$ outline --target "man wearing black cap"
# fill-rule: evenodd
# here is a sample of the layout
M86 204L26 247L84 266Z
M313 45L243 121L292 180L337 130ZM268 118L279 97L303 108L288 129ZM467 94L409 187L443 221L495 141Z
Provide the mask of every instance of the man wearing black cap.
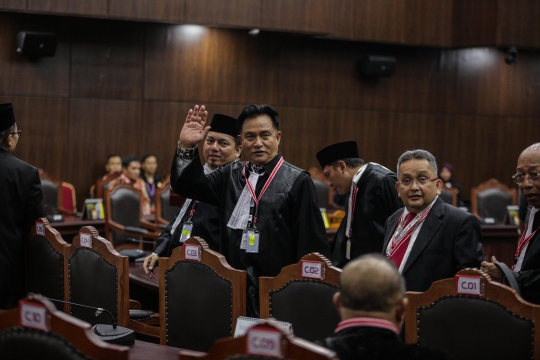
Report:
M174 221L170 223L157 239L155 251L145 259L143 266L146 273L150 278L154 278L153 270L158 257L170 256L173 249L181 245L191 236L199 236L207 242L210 249L220 252L225 250L220 248L220 228L219 207L187 198L183 204ZM223 114L214 114L211 123L211 130L207 134L203 146L203 156L205 160L204 173L208 174L232 162L237 162L240 156L242 148L237 137L239 133L236 127L236 119Z
M382 251L384 239L384 225L387 218L403 205L395 188L397 180L396 174L381 165L374 163L365 164L363 160L359 158L356 141L348 141L330 145L319 151L316 155L325 176L340 195L349 193L346 209L346 216L342 221L332 244L332 262L334 266L342 267L351 260L363 254Z
M42 197L41 184L38 173L36 168L12 156L22 132L17 126L12 103L8 104L0 104L0 239L0 309L8 309L17 306L18 300L25 296L25 269L24 250L25 238L36 220L46 215L41 203Z
M236 120L243 151L248 158L249 162L239 162L213 172L206 177L202 176L202 166L195 160L198 156L197 143L203 139L210 127L205 127L207 114L203 105L190 110L180 134L178 147L171 171L171 184L176 193L220 205L221 231L221 248L229 264L237 269L247 270L247 315L259 316L258 280L260 276L277 276L283 267L297 262L304 255L315 251L329 257L329 246L321 213L317 204L316 190L308 173L284 161L278 149L282 134L279 130L279 115L271 105L248 105Z

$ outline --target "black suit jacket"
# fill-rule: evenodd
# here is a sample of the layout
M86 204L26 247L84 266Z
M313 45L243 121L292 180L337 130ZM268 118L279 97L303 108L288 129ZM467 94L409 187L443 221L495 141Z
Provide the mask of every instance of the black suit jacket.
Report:
M432 282L453 277L460 270L464 268L479 268L482 258L481 231L480 223L475 216L446 203L438 197L422 226L401 274L405 277L407 291L418 291L423 292L429 289ZM387 220L385 228L385 240L383 250L384 255L395 230L400 216L404 210L398 210Z
M540 304L540 229L530 241L523 261L521 270L513 273L517 281L520 288L521 296L528 301L536 304Z
M0 283L0 308L8 309L17 305L17 301L25 295L25 261L24 256L25 238L37 219L46 215L41 203L42 196L40 179L36 168L12 156L5 147L0 145Z
M364 254L375 252L380 253L383 245L385 231L384 227L387 218L397 210L403 207L403 203L399 197L395 187L397 180L396 174L380 165L368 163L357 185L358 190L356 200L354 215L352 221L351 260ZM346 257L346 244L348 238L346 232L347 218L346 214L337 231L332 244L332 265L342 268L349 261ZM345 204L346 212L348 212L348 200Z

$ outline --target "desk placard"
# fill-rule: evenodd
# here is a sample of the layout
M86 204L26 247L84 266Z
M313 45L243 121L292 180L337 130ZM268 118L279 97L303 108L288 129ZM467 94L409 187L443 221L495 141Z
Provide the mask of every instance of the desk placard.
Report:
M83 247L92 248L92 235L89 233L85 233L81 232L79 233L80 237L80 245Z
M20 325L24 327L32 328L45 331L49 331L49 321L48 321L46 309L44 305L23 301L19 301L20 315Z
M461 294L479 296L483 296L484 284L482 276L460 275L456 275L456 279L455 283L456 287L456 293Z
M200 247L199 245L189 244L184 244L184 259L189 260L197 261L201 261L201 252Z
M301 276L305 278L311 278L323 280L325 276L325 268L322 262L316 261L305 260L301 260L301 264L302 270Z
M264 329L249 329L246 338L246 354L272 357L277 358L283 358L282 344L281 343L282 333L276 330Z
M256 325L264 322L264 319L256 318L251 317L239 316L237 320L234 335L235 338L243 336L247 333L248 329ZM281 331L287 334L293 334L292 325L290 322L274 321L273 323L279 327Z
M45 227L42 221L40 220L39 220L35 222L36 228L36 234L41 236L45 236Z

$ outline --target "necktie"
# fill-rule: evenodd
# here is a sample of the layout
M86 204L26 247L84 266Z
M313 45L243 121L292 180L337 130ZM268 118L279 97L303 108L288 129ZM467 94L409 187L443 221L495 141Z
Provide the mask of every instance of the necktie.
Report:
M395 262L397 268L399 269L404 256L408 247L412 234L412 231L410 234L401 240L399 245L400 245L392 257L391 260ZM406 217L404 226L402 227L404 228L413 220L416 215L415 213L408 213Z

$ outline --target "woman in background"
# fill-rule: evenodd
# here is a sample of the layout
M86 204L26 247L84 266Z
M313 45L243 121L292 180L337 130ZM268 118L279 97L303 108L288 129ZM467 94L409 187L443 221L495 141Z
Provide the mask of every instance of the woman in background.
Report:
M443 182L446 187L450 188L454 188L458 190L458 206L465 206L464 202L462 198L461 185L453 180L453 175L454 171L453 166L449 163L444 163L440 169L439 173L439 177Z
M154 198L155 190L162 187L162 177L156 174L158 164L156 156L151 154L147 154L142 158L141 163L141 171L140 178L144 181L145 185L145 189L150 199L151 205L151 212L154 213L155 209Z

